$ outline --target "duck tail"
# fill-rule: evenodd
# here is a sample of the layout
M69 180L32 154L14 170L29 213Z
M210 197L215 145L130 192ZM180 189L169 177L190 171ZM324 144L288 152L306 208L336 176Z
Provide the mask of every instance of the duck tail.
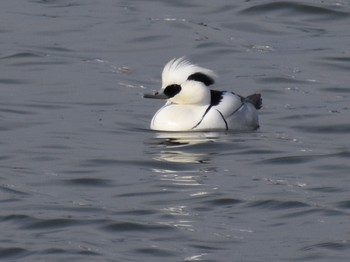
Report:
M245 96L245 101L246 101L254 105L257 110L261 109L262 105L262 101L261 94L254 94L250 95L246 97Z

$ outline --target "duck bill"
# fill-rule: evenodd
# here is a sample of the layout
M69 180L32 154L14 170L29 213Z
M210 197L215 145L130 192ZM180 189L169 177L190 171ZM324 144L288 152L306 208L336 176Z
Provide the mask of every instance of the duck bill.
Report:
M153 94L145 94L144 93L143 98L160 99L168 99L168 98L165 94L157 92Z

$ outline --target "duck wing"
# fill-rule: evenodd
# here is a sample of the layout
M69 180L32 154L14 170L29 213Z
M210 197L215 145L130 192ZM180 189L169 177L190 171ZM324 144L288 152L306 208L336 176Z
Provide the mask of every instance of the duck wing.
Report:
M238 109L242 107L245 101L245 99L240 96L237 95L232 92L211 90L211 105L210 105L212 109L215 109L220 112L223 117L225 118L235 113Z

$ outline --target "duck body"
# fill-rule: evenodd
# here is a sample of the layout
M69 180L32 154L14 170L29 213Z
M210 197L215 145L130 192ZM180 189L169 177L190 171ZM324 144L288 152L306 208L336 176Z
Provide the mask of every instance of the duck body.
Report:
M165 67L162 74L163 86L161 90L153 95L145 95L146 98L160 98L167 99L166 104L156 112L151 121L150 127L152 130L165 131L207 131L232 130L237 131L254 130L259 128L259 123L257 110L261 108L262 99L260 94L254 94L247 97L243 97L232 92L224 91L211 90L207 87L214 83L213 77L216 75L210 70L205 69L192 64L183 58L171 60Z
M161 131L198 131L221 130L232 130L236 131L253 130L257 129L259 125L257 110L254 104L249 99L238 96L231 92L221 91L223 92L211 90L214 95L210 105L181 105L169 102L168 102L156 112L152 119L150 127L151 129ZM216 101L215 96L219 95L222 97L220 101ZM256 94L257 98L261 95Z

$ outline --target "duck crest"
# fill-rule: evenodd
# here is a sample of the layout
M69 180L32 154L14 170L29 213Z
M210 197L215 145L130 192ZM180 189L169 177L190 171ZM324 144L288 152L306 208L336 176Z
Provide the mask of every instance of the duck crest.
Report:
M214 79L216 75L213 71L193 64L188 60L184 57L179 58L175 58L169 61L165 66L162 72L162 88L166 87L173 84L181 85L183 83L187 80L192 80L199 81L203 82L207 86L214 83Z

